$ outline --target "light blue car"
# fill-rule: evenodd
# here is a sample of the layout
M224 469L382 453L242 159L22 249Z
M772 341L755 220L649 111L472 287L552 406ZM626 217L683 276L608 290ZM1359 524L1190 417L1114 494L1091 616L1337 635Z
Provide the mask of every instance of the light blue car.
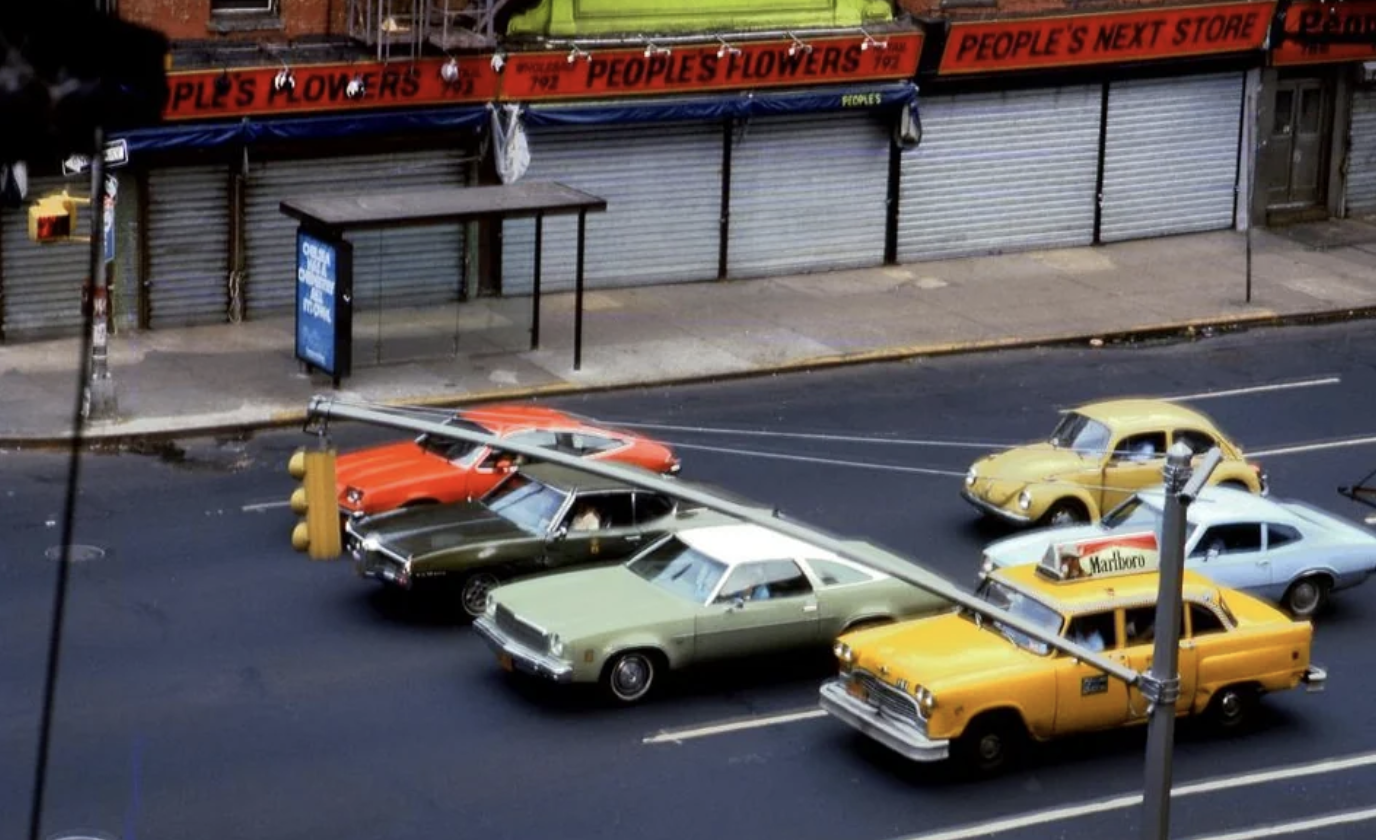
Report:
M1330 593L1360 584L1376 570L1376 535L1363 527L1302 502L1257 496L1244 491L1208 486L1188 508L1186 534L1186 567L1212 578L1215 582L1271 600L1298 618L1310 618L1323 607ZM1156 532L1159 540L1165 494L1160 487L1138 492L1105 515L1100 523L1039 529L996 541L985 547L983 570L1038 562L1052 544L1069 543L1116 533Z

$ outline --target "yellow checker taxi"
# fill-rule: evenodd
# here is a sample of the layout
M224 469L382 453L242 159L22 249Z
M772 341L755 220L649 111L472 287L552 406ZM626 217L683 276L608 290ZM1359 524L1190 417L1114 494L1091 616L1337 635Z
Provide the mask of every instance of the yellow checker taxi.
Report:
M845 634L833 646L841 673L821 687L820 706L831 715L911 760L926 762L954 758L979 773L1002 770L1027 742L1142 723L1148 719L1148 702L1137 689L1008 626L963 608L943 614ZM1149 669L1153 651L1159 556L1152 532L1050 547L1040 563L985 572L976 594L985 601L1141 673ZM1320 690L1327 674L1310 662L1312 626L1244 593L1219 587L1196 573L1185 571L1179 657L1179 715L1206 715L1226 731L1245 727L1261 694L1306 686Z
M1246 460L1242 451L1204 414L1168 401L1149 399L1121 399L1087 404L1065 412L1049 439L981 457L971 466L965 478L961 497L985 514L1015 525L1061 525L1094 522L1137 490L1160 484L1168 448L1179 441L1185 443L1197 457L1218 446L1224 457L1210 478L1212 483L1264 494L1267 489L1266 477L1259 466Z

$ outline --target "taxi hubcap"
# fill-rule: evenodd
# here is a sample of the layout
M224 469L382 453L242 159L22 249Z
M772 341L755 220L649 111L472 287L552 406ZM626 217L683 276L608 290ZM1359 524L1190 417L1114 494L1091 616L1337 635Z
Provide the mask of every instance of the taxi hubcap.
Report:
M1240 713L1242 702L1238 694L1234 692L1228 692L1223 697L1221 701L1221 708L1225 717L1230 718L1236 717Z
M1002 742L999 736L994 734L989 734L980 740L978 747L980 758L987 762L996 761L1001 757L1003 750Z

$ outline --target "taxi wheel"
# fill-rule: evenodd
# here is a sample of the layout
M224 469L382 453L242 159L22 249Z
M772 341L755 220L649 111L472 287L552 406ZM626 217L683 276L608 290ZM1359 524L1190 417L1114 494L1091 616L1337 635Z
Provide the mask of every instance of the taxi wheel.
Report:
M1089 516L1083 505L1073 499L1064 499L1055 503L1043 516L1042 523L1048 526L1063 526L1085 524L1089 522Z
M954 745L960 763L969 771L982 775L993 775L1005 769L1016 761L1022 750L1026 737L1020 721L1013 715L994 714L979 717L969 725Z
M616 655L608 663L603 672L602 681L604 689L613 700L623 704L633 704L645 698L653 687L657 672L658 658L648 651L628 651Z
M1258 695L1254 687L1243 685L1222 687L1214 696L1209 705L1209 715L1216 727L1225 732L1236 732L1246 728L1251 721L1258 701Z
M1325 578L1318 576L1310 576L1298 580L1291 584L1284 597L1283 602L1284 607L1294 618L1305 619L1310 618L1319 612L1326 602L1330 584Z
M476 618L484 614L491 591L501 583L495 574L485 572L476 572L465 577L460 587L460 602L466 614L471 617Z

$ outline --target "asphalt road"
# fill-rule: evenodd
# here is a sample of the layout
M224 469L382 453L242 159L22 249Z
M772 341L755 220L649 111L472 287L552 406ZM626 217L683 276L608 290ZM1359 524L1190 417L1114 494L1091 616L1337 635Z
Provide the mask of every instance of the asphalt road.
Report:
M609 709L588 692L558 691L505 677L466 625L384 596L342 562L314 563L290 550L285 458L307 439L294 431L239 440L191 441L150 453L97 454L84 460L76 542L100 551L73 565L42 836L324 838L566 838L874 840L903 837L990 837L989 820L1008 818L1002 836L1018 838L1132 836L1138 825L1144 734L1136 731L1061 742L1036 751L1029 765L997 780L957 783L941 768L909 765L814 713L817 684L832 671L827 656L683 675L642 708ZM1058 408L1113 395L1188 395L1265 464L1278 496L1301 498L1360 520L1366 511L1334 492L1376 467L1376 444L1265 455L1268 450L1376 436L1376 337L1367 323L1227 335L1186 345L1004 353L556 400L560 406L622 424L641 423L682 450L687 474L772 503L809 522L882 542L963 583L972 582L982 543L1000 534L958 499L959 477L979 451L1048 434ZM1178 730L1176 771L1175 837L1198 838L1307 820L1315 838L1370 837L1376 805L1376 677L1369 643L1376 629L1376 583L1341 594L1318 623L1315 657L1331 670L1326 693L1270 696L1258 731L1226 741L1188 723ZM66 461L55 454L5 453L0 462L0 837L25 837L56 565L44 554L57 543ZM394 436L391 431L341 426L334 433L342 448ZM693 737L691 730L745 720L751 728ZM1037 812L1071 806L1054 820Z

